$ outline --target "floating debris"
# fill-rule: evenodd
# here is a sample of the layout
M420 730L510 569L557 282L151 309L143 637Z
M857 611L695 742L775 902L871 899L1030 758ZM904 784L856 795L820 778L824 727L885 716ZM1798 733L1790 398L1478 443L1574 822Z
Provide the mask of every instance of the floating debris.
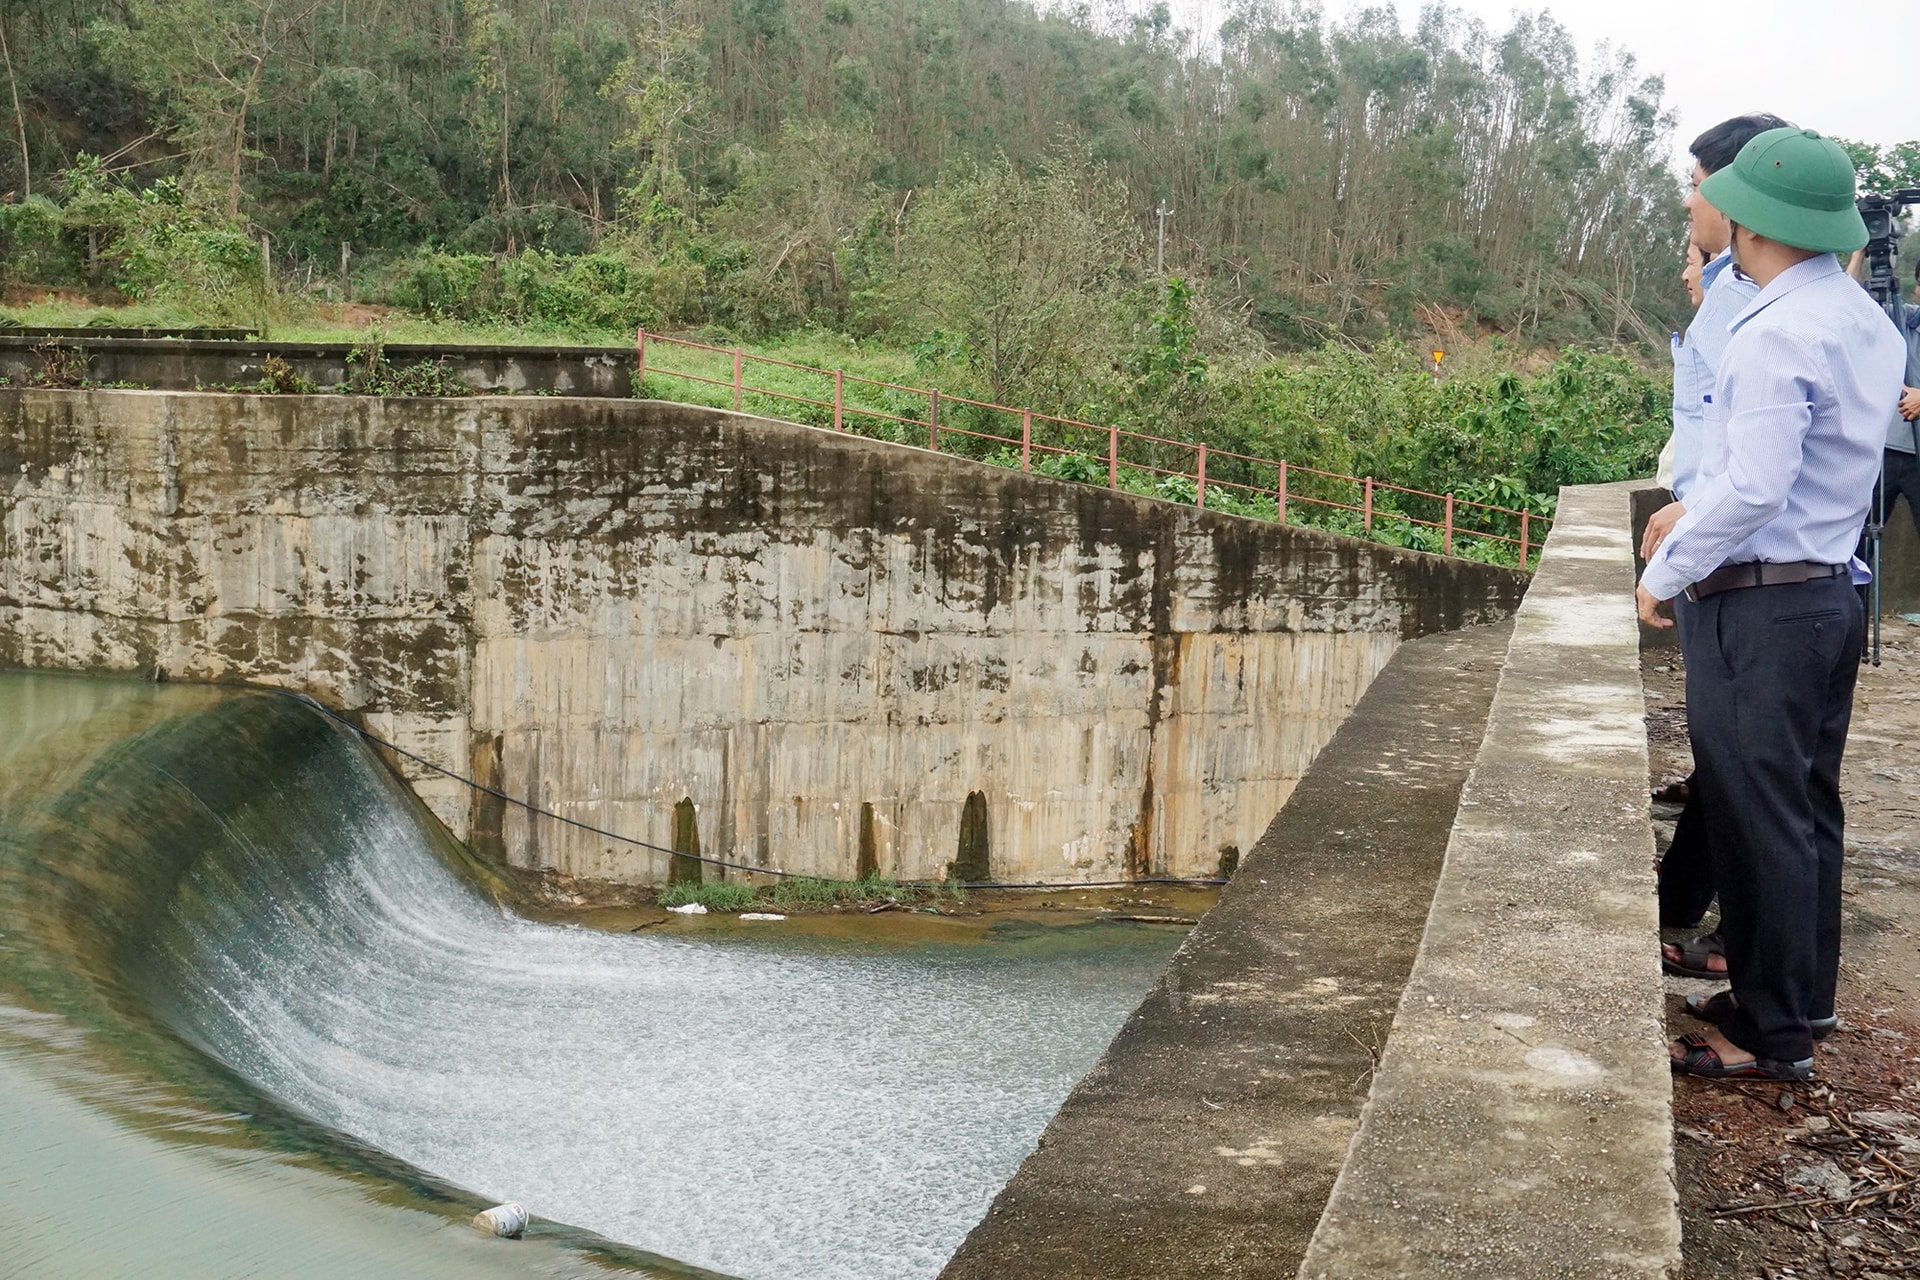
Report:
M667 908L672 913L687 915L696 915L707 914L707 908L699 903L689 903Z
M529 1224L529 1214L521 1204L509 1202L485 1210L475 1215L471 1221L475 1228L485 1233L504 1238L519 1238Z

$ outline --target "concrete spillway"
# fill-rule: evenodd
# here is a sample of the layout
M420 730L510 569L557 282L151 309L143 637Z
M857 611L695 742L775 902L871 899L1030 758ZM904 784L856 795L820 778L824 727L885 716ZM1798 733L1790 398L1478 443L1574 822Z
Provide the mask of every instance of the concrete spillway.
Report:
M434 762L606 829L668 847L684 801L705 853L741 863L851 879L864 864L904 880L944 877L966 830L990 879L1041 883L1214 873L1228 849L1245 852L1401 640L1507 616L1525 588L1522 573L1166 503L787 423L651 401L492 398L439 400L0 390L0 664L251 681L306 691ZM664 881L668 858L552 824L424 771L415 788L452 832L489 858L599 880Z
M0 391L0 504L0 663L255 681L310 691L448 770L655 844L687 813L704 852L792 871L1081 881L1214 871L1260 840L1241 875L954 1261L955 1275L1045 1274L1438 1275L1661 1275L1676 1254L1657 1005L1624 492L1573 491L1503 661L1490 648L1451 674L1402 642L1505 617L1525 586L1521 574L1240 520L785 425L678 406L399 402ZM667 860L566 831L438 773L404 786L328 725L287 700L27 681L34 732L0 735L0 1187L27 1189L32 1274L97 1274L170 1253L182 1139L270 1156L271 1197L191 1156L194 1220L218 1219L232 1272L479 1274L508 1255L417 1233L416 1209L454 1221L486 1196L517 1196L546 1217L536 1269L806 1276L930 1276L972 1225L1172 947L1096 930L918 950L595 935L517 920L427 810L487 858L594 879L658 880ZM1372 876L1390 902L1394 947L1311 906L1354 901ZM1451 781L1422 800L1394 752ZM343 1169L398 1206L391 1214L340 1188ZM1312 1159L1276 1136L1307 1115ZM331 1234L318 1204L342 1207L352 1230ZM1543 967L1539 938L1580 942ZM1366 999L1365 1038L1339 1023ZM132 1226L103 1234L102 1202Z
M545 1229L537 1271L631 1270L778 1277L905 1277L934 1275L1172 951L1175 937L1116 925L1014 933L988 945L916 947L620 935L529 922L500 907L487 880L358 741L288 698L106 680L0 673L0 1184L10 1188L9 1256L37 1275L123 1273L137 1261L186 1274L474 1274L535 1258L444 1233L420 1209L457 1220L485 1198L518 1198L537 1214L594 1232Z

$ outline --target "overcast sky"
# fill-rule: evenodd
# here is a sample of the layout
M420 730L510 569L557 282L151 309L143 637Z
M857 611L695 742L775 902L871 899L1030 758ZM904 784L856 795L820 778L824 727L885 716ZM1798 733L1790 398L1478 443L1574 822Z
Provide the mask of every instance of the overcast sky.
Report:
M1517 5L1511 0L1451 0L1452 7L1477 15L1495 32L1505 30L1516 11L1547 11L1576 37L1586 67L1601 41L1632 51L1643 73L1660 75L1665 81L1664 102L1679 114L1674 134L1676 169L1688 141L1714 122L1746 111L1767 110L1825 133L1882 144L1920 138L1920 0L1724 0L1720 3L1690 3L1686 0L1567 0ZM1225 7L1221 0L1169 0L1183 21L1212 25ZM1417 0L1401 0L1395 5L1404 26L1410 28L1421 6ZM1329 15L1344 16L1360 5L1348 0L1322 0ZM1878 66L1867 63L1869 52L1880 58Z

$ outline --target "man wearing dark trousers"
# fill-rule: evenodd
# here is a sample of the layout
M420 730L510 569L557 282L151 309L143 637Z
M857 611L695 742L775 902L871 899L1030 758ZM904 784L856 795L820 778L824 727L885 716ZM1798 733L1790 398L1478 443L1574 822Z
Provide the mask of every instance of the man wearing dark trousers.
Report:
M1865 621L1853 581L1865 571L1852 554L1880 467L1888 406L1898 398L1906 357L1900 334L1833 258L1863 246L1867 233L1854 204L1853 166L1841 147L1810 131L1776 128L1750 140L1733 163L1703 181L1700 194L1731 221L1734 260L1761 290L1736 319L1707 412L1701 468L1689 499L1651 555L1635 596L1643 621L1671 627L1660 606L1685 591L1700 640L1687 670L1688 711L1699 785L1715 821L1712 849L1732 991L1694 1008L1713 1027L1670 1046L1674 1070L1698 1075L1798 1079L1811 1073L1816 1016L1832 1009L1839 951L1842 820L1839 777Z
M1788 121L1767 112L1731 117L1702 132L1688 147L1694 162L1691 188L1684 202L1688 217L1689 253L1697 248L1707 256L1701 273L1702 301L1686 332L1673 343L1674 377L1671 438L1662 455L1662 483L1671 490L1676 505L1656 514L1646 529L1641 556L1646 559L1669 530L1697 480L1705 434L1705 413L1730 336L1729 326L1759 292L1758 285L1731 263L1731 224L1700 193L1702 182L1731 163L1749 140L1767 130L1790 126ZM1683 801L1674 834L1660 865L1658 884L1661 925L1685 927L1699 923L1715 897L1708 843L1710 824L1703 798L1692 779L1662 791ZM1695 974L1724 974L1724 963L1716 934L1672 947L1665 959L1668 968ZM1683 652L1692 637L1684 617L1680 617Z

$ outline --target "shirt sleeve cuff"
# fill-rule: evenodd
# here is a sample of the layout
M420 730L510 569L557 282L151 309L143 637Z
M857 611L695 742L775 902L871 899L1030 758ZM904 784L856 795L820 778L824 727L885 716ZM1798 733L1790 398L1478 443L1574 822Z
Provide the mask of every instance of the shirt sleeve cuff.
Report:
M1666 601L1682 594L1690 582L1683 579L1662 560L1649 564L1642 576L1640 585L1657 600Z

